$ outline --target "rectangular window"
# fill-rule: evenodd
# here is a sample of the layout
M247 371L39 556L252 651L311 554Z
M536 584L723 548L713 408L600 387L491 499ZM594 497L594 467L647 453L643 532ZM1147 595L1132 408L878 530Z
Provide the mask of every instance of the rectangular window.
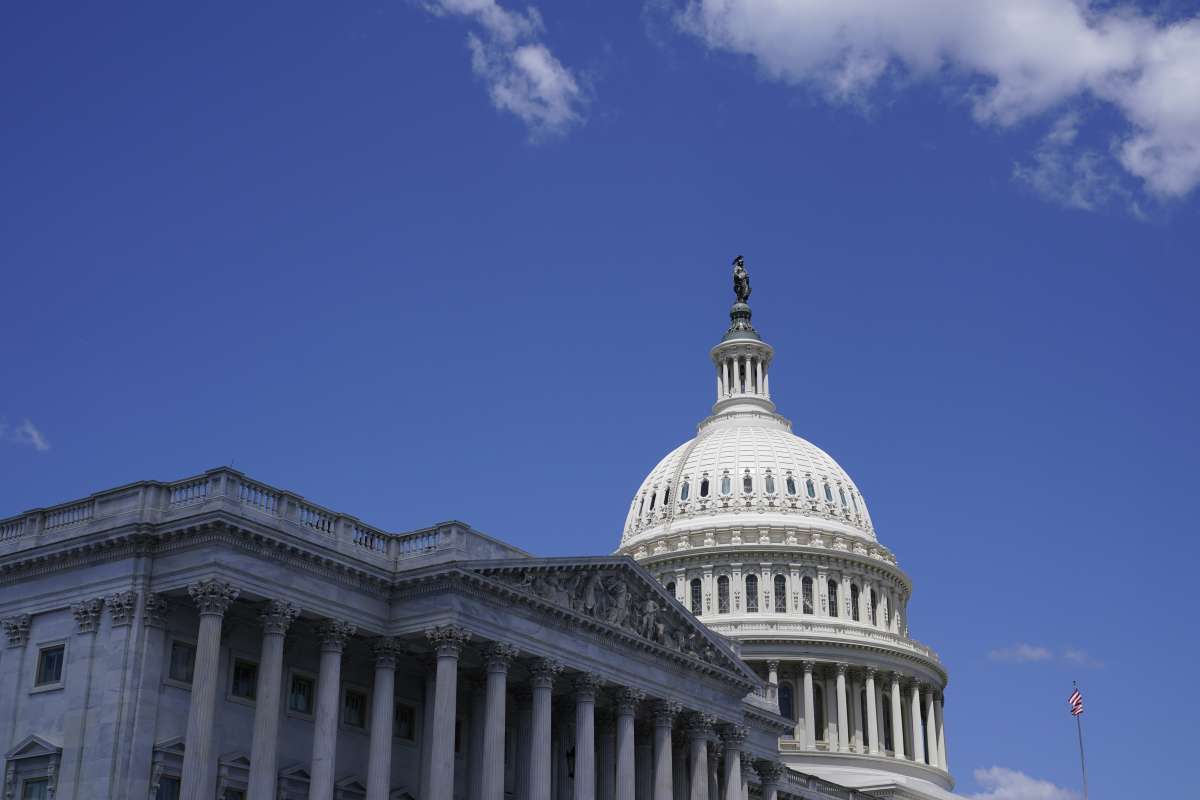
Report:
M307 715L312 715L314 705L315 681L308 676L293 674L291 678L288 700L288 710L292 712Z
M222 797L222 800L245 800L246 796L245 790L237 789L233 789L226 789Z
M21 796L22 800L48 800L49 794L49 782L48 777L23 781Z
M367 697L364 692L352 689L347 689L344 694L342 723L349 727L364 729L366 725L366 717Z
M65 654L65 645L59 645L46 646L39 651L35 683L36 687L61 683Z
M173 641L171 647L169 670L168 674L170 679L182 683L188 684L192 683L195 657L195 646L186 642L178 641Z
M408 741L415 741L415 731L416 709L412 706L402 703L395 704L393 732L396 738Z
M257 671L258 667L256 663L241 659L234 659L230 687L230 693L232 697L253 701L256 695Z
M178 778L174 777L165 776L160 778L156 795L154 800L179 800L180 794L180 782Z

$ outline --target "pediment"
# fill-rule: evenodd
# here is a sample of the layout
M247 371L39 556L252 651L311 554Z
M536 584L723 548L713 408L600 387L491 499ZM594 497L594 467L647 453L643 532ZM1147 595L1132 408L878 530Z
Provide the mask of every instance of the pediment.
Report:
M250 765L250 758L248 754L243 751L236 751L224 755L219 758L219 765L223 767L230 767L248 769Z
M300 764L297 764L280 770L279 774L279 778L284 779L301 781L306 782L310 781L310 774L305 766Z
M356 776L349 776L340 780L335 783L335 797L341 800L345 798L358 797L365 797L366 791L366 786L364 782Z
M557 559L522 559L471 565L466 567L476 574L498 582L513 590L598 624L615 628L648 644L671 652L700 666L714 667L734 674L754 687L762 682L734 652L727 641L700 622L643 568L628 557L613 558Z
M389 796L389 800L415 800L414 796L405 789L394 789Z
M57 756L61 754L61 745L39 735L29 735L8 752L5 757L8 760L15 760L48 756Z
M182 756L184 751L185 740L183 736L177 736L161 741L154 746L154 750L157 751L176 754Z

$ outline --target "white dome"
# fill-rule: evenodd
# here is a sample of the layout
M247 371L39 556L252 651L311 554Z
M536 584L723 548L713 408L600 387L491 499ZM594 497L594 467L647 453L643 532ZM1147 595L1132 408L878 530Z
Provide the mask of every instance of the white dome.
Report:
M644 479L631 505L622 537L622 549L669 535L702 528L799 527L876 540L864 499L849 475L823 450L790 432L790 423L770 410L753 409L721 412L702 423L697 436L669 453ZM703 482L708 481L706 497Z

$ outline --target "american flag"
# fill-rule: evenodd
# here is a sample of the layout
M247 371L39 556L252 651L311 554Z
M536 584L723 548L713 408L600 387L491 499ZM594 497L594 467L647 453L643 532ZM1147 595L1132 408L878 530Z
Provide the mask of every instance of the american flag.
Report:
M1083 713L1083 705L1082 696L1078 688L1076 686L1070 696L1069 703L1072 715L1077 717Z

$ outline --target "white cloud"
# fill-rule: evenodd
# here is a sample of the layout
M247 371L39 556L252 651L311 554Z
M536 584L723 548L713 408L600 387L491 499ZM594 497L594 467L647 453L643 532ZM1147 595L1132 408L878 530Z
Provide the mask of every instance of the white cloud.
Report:
M424 5L430 12L440 16L456 15L472 20L481 30L467 34L473 72L487 83L492 102L497 109L512 113L524 122L535 137L563 133L571 127L582 122L586 99L578 79L538 39L544 31L544 24L536 8L528 7L524 13L509 11L493 0L431 0Z
M1017 663L1026 663L1053 660L1054 656L1050 650L1044 647L1030 645L1023 642L1011 647L996 649L989 652L988 656L990 660L1002 662Z
M1092 148L1081 148L1076 146L1081 116L1076 112L1067 112L1056 121L1034 152L1032 161L1014 164L1013 178L1027 185L1046 199L1069 208L1095 210L1105 207L1114 201L1121 200L1136 214L1140 214L1140 209L1115 172L1116 166L1112 159Z
M0 419L0 442L6 442L19 445L29 446L40 452L47 452L51 447L44 436L29 419L25 419L15 426L9 424L4 420Z
M1068 646L1063 650L1060 657L1062 661L1090 668L1103 668L1104 662L1091 656L1089 653L1081 649Z
M1200 16L1166 22L1127 7L1087 0L1006 0L1002 2L964 2L960 0L915 0L881 3L870 0L687 0L679 16L680 24L715 48L752 56L768 77L791 84L815 86L834 100L858 100L892 79L949 79L965 82L964 95L979 122L1008 126L1082 98L1093 98L1118 110L1127 125L1112 143L1112 155L1097 152L1093 158L1114 160L1159 198L1182 197L1200 184L1200 45ZM1084 189L1079 202L1095 203L1095 166L1090 155L1084 163L1063 164L1064 179Z
M1058 786L1051 782L1033 778L1021 772L1001 767L992 767L988 769L976 769L973 774L976 781L985 791L965 796L971 800L1076 800L1080 795L1074 791Z

